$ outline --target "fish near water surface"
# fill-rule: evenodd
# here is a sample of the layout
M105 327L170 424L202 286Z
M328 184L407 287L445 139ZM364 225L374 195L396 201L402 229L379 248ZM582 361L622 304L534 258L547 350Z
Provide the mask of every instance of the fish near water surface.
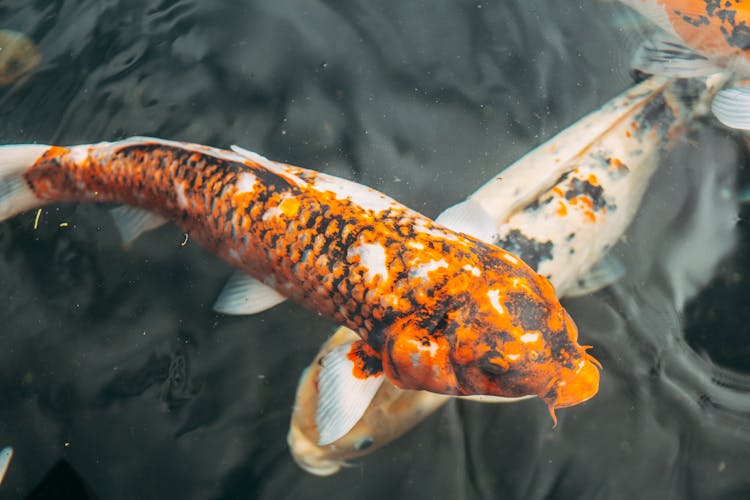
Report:
M645 41L635 56L634 67L648 73L676 77L688 77L705 76L724 70L732 71L740 80L750 78L750 3L739 0L714 1L702 0L621 0L622 3L634 9L658 26L663 31ZM740 82L737 87L724 90L717 95L712 107L715 115L722 123L733 128L750 129L750 86L745 82Z
M551 410L583 402L597 393L599 374L596 363L577 342L577 328L558 301L551 285L515 256L491 244L441 225L369 188L325 174L275 162L237 147L232 151L150 138L134 138L118 142L66 147L36 145L4 146L0 150L0 220L54 201L118 202L133 207L116 212L120 224L130 236L168 220L176 222L194 239L245 273L232 280L217 303L217 311L242 314L258 312L289 298L357 332L361 340L326 355L318 383L321 398L316 417L322 445L335 440L347 432L365 410L385 378L398 387L454 395L488 395L511 398L538 395ZM463 210L460 230L481 235L485 214L478 210Z
M26 76L38 66L41 60L41 55L35 44L25 35L21 33L9 30L2 29L0 32L0 88L8 86L18 81L25 76Z
M730 78L726 73L706 79L681 80L652 77L636 85L538 147L501 172L468 198L468 203L477 204L495 220L491 242L512 251L549 279L561 297L590 293L617 280L625 272L618 260L608 252L632 221L650 180L664 154L685 136L692 120L708 112L710 101ZM450 397L419 391L401 390L385 382L360 421L342 438L326 446L319 446L315 418L319 397L317 386L319 373L318 360L330 350L357 339L353 332L340 328L323 346L299 382L288 437L290 450L296 462L307 471L317 475L332 475L352 459L371 453L405 433L450 400ZM455 209L449 209L439 219L449 218Z
M339 439L328 445L318 445L319 438L315 418L318 402L318 392L317 385L321 370L321 362L330 352L358 341L359 337L353 331L341 326L321 347L317 355L301 376L296 393L292 418L287 440L292 456L301 468L316 475L324 476L336 473L352 459L371 453L399 437L449 401L449 396L423 391L403 390L386 381L380 387L367 410L352 429Z

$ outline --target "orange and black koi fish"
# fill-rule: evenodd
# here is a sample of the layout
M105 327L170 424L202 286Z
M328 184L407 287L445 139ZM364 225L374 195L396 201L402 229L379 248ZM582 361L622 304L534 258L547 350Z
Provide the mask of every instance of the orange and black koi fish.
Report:
M623 264L610 251L628 227L638 211L643 196L665 153L686 137L694 121L706 113L712 98L729 80L725 72L710 77L688 80L651 77L631 88L537 147L503 170L467 198L495 218L496 236L491 242L512 251L551 282L560 298L592 293L619 280L625 271ZM319 445L315 418L319 395L320 361L328 352L359 339L355 333L341 327L325 343L299 380L287 441L294 460L308 472L318 475L334 474L351 460L373 452L402 435L449 401L450 397L422 391L401 390L384 381L364 415L346 435L325 446Z
M750 3L738 0L620 0L660 27L662 32L644 43L635 56L634 67L648 73L685 78L710 75L725 70L732 72L740 79L750 78ZM712 105L713 112L722 123L733 128L750 129L750 86L745 82L736 87L725 89L716 96Z
M149 138L135 138L124 141L67 147L33 145L5 146L0 149L0 220L53 201L114 201L137 208L118 213L122 227L150 228L165 220L174 221L205 247L247 274L232 281L217 303L217 311L242 314L258 312L289 298L357 332L362 340L325 356L319 381L320 401L316 418L322 443L331 442L346 433L364 412L385 377L398 387L454 395L539 396L553 409L578 404L597 393L599 376L595 361L577 342L577 328L558 300L550 283L513 255L466 233L483 236L483 220L491 221L478 205L467 204L463 211L453 211L447 223L463 233L437 223L378 192L342 178L275 162L235 146L232 151Z

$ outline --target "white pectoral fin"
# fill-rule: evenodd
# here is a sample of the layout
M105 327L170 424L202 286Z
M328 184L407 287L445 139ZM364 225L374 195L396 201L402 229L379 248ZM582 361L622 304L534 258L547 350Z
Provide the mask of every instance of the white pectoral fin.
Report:
M497 232L496 229L496 222L488 212L482 207L480 203L472 199L468 199L450 207L442 212L435 220L435 222L455 231L467 234L485 242L492 244Z
M163 216L147 210L125 205L127 206L115 207L109 211L121 236L124 246L129 246L142 234L147 231L157 228L168 222Z
M347 434L356 424L364 414L384 380L382 373L364 378L354 377L354 364L347 356L351 348L351 344L345 344L328 353L323 359L318 381L319 394L317 410L315 419L319 435L318 445L322 446L332 443Z
M649 74L660 75L677 78L689 78L707 76L722 71L722 69L691 49L682 44L680 40L673 36L659 31L645 41L635 52L631 64L632 68Z
M625 268L621 261L616 257L608 253L594 265L585 276L579 279L576 285L563 293L567 297L574 297L586 295L595 292L620 280L625 275Z
M473 395L469 396L454 396L459 399L483 403L497 404L498 403L513 403L537 397L536 395L530 395L515 397L506 397L486 395Z
M744 87L740 87L725 89L719 92L713 100L711 108L718 120L723 124L729 127L739 129L750 130L750 86Z
M13 448L9 447L4 447L0 452L0 484L2 483L13 456Z
M284 296L271 287L243 273L238 270L229 280L214 304L214 310L223 314L236 315L249 315L259 313L271 308L286 300Z

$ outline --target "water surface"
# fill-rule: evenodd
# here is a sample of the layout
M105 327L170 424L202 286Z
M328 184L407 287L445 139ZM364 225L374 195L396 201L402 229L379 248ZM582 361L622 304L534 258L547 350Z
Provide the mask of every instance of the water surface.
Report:
M0 225L0 319L3 323L0 356L0 446L12 445L16 452L0 495L17 496L65 491L105 498L317 498L336 494L361 498L737 498L750 496L750 344L746 316L750 232L734 197L746 177L744 148L728 133L703 123L663 164L626 239L615 250L629 270L624 281L595 295L566 302L594 356L604 364L600 394L585 405L561 411L555 430L539 400L510 405L451 404L399 441L330 478L316 478L296 468L284 444L297 378L334 325L290 303L255 317L224 317L210 307L232 269L167 227L142 237L129 251L123 250L105 206L62 205L45 208L36 231L32 212ZM25 33L36 42L44 58L30 79L0 91L0 142L71 144L147 135L225 147L235 143L275 159L358 180L430 216L464 197L514 159L631 85L626 63L638 31L615 2L566 3L538 0L483 2L438 0L306 1L0 0L0 27Z

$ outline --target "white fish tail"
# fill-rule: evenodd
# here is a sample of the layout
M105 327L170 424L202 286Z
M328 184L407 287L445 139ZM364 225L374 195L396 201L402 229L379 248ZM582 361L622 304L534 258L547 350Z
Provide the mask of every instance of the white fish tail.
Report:
M6 145L0 147L0 221L5 220L19 213L41 206L43 202L37 198L24 180L23 175L50 146L44 145Z

